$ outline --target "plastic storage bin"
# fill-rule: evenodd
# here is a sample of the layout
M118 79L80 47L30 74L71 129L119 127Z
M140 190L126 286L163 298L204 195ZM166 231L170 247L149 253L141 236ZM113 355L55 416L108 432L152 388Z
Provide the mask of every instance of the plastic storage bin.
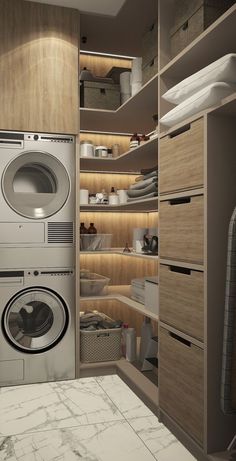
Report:
M111 246L112 234L81 234L80 237L80 250L83 251L91 251L110 250Z
M81 296L94 296L104 294L106 294L108 285L110 280L110 278L94 273L89 273L87 277L80 278L80 292Z

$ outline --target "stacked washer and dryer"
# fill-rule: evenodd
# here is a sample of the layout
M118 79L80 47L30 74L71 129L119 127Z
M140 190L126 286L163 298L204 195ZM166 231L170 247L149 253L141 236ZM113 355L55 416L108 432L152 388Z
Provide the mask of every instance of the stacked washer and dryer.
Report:
M75 192L75 140L73 136L8 132L0 131L0 175L1 179L0 202L0 314L1 322L0 345L0 386L50 381L75 378L75 288L74 278L75 256L74 242Z

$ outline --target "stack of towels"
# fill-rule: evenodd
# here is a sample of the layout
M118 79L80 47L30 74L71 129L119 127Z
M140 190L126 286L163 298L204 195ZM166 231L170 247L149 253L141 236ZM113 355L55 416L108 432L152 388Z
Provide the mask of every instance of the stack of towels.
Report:
M131 202L139 200L146 199L157 196L158 194L158 171L157 166L149 169L145 169L141 170L141 176L138 176L135 181L135 184L132 184L127 192L128 198L127 202Z
M85 312L81 312L80 317L80 329L88 331L93 331L103 329L108 329L121 328L122 324L122 321L118 320L119 321L115 321L104 314L100 312L96 311L87 311Z

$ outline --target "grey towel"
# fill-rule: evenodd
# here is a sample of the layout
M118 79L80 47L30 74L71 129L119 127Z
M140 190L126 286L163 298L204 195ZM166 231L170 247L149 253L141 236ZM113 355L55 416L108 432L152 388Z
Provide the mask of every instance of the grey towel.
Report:
M158 170L157 172L156 170L152 172L147 174L136 177L135 181L137 182L151 178L159 176L158 175Z
M233 378L236 367L236 208L235 208L230 221L228 236L228 248L227 263L226 284L225 305L224 326L223 349L222 368L221 391L221 405L222 411L226 414L236 413L236 406L233 406L233 393L236 393L236 382L233 383Z
M158 185L157 182L153 183L144 188L136 190L128 190L127 193L128 197L132 198L137 197L143 197L150 193L159 191L158 190Z
M136 182L136 183L131 185L130 188L132 190L142 189L155 182L157 182L157 176L152 177L154 178L149 178L142 181Z
M130 198L127 199L127 202L133 202L143 199L141 198L146 199L156 197L158 196L158 192L153 192L151 193L146 195L142 197Z

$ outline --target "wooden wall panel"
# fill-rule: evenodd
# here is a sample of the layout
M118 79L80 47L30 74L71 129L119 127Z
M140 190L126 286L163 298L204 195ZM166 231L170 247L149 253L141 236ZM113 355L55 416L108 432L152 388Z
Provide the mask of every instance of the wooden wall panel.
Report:
M127 59L122 59L109 57L89 55L85 54L80 54L80 69L83 69L85 67L93 73L93 75L101 77L105 77L109 71L112 67L118 67L131 68L132 61Z
M80 254L80 267L88 269L93 272L106 276L110 278L110 285L129 285L132 279L147 276L153 276L157 274L158 270L158 265L157 261L125 256L114 254Z
M122 154L128 151L129 149L130 140L130 136L115 135L99 133L93 134L95 133L82 133L84 132L80 133L80 141L88 140L92 141L94 145L102 145L106 146L110 148L115 144L119 144L120 146L120 152L118 153ZM114 167L115 169L115 164Z
M78 133L78 110L79 106L78 91L78 60L79 38L79 14L76 10L20 0L0 0L0 108L0 129L63 133L74 134Z
M81 173L80 178L80 189L88 189L90 193L95 194L93 193L101 192L102 189L105 189L109 194L111 187L115 187L117 189L128 189L129 185L134 184L136 175L118 174L104 173Z
M85 226L89 226L90 222L94 223L97 229L98 233L112 233L112 248L122 248L122 250L127 242L130 247L132 247L133 235L133 229L139 227L143 228L148 227L148 214L144 213L138 213L98 212L81 212L80 218L81 222L85 222Z

